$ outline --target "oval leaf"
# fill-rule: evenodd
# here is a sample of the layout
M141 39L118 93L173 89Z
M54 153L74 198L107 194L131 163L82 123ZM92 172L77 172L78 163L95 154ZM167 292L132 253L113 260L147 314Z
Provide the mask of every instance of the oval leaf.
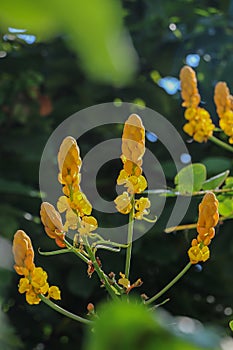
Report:
M231 171L227 170L226 171L216 175L217 176L212 177L204 182L202 188L204 190L213 190L219 188L224 182L228 176L230 172Z
M193 192L199 191L202 187L202 186L206 179L206 168L203 164L199 163L194 163L196 164L191 164L185 167L179 171L174 180L174 182L176 186L176 190L182 194L187 194L187 193L191 194Z

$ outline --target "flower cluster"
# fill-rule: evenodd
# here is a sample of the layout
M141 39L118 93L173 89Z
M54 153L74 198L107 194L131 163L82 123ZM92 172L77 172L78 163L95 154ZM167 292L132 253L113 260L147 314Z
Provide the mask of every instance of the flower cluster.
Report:
M134 202L131 198L136 194L140 194L147 188L147 182L145 178L142 174L142 170L143 156L145 152L145 129L139 116L135 114L131 114L125 123L122 138L122 153L121 158L123 165L123 169L121 170L117 180L117 185L123 185L127 190L117 197L115 200L116 207L119 212L123 214L129 214L132 209L136 211L135 218L142 219L144 215L149 214L150 202L148 198L142 197Z
M47 280L48 274L40 267L36 267L34 263L34 252L31 241L25 232L19 229L14 235L13 246L13 252L15 263L14 267L16 272L23 277L19 280L19 293L26 293L26 301L30 304L39 304L41 300L40 295L44 295L48 298L52 298L56 300L60 300L60 289L56 286L49 286Z
M91 215L92 207L86 196L81 190L80 186L81 176L80 171L82 163L78 146L76 140L72 137L68 136L63 141L60 147L58 155L59 174L58 178L63 187L64 196L60 197L57 204L58 211L61 213L66 212L66 222L63 229L68 232L68 229L78 229L79 234L87 234L95 230L98 226L97 220Z
M210 255L209 246L211 242L215 235L215 230L214 228L217 224L219 219L218 206L218 201L215 195L211 192L207 192L203 198L203 199L199 206L199 216L197 224L197 230L198 234L197 238L192 240L191 248L187 251L191 262L193 264L206 261Z
M229 139L229 143L233 144L233 96L231 95L226 83L224 82L218 82L215 87L215 90L214 99L219 117L220 119L219 123L220 127L224 132L224 133L230 137Z
M197 85L197 81L195 73L193 69L188 66L184 66L180 71L181 91L181 95L184 101L182 104L182 106L186 107L185 114L185 119L189 121L184 125L183 130L189 135L197 142L206 142L210 136L212 136L215 127L212 121L209 113L203 108L199 107L200 99L200 95L198 91Z

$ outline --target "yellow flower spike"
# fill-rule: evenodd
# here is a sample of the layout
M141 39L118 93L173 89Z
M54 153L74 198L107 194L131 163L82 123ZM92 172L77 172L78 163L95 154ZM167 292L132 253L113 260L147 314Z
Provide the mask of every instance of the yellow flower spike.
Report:
M116 205L117 210L121 213L124 214L129 214L132 208L131 199L128 193L127 192L123 192L123 194L119 195L114 201Z
M180 72L181 90L181 95L184 101L182 105L182 106L187 107L192 107L197 108L200 102L200 97L197 86L197 81L195 72L192 68L188 66L184 66L181 70Z
M16 272L20 275L24 275L26 276L32 271L35 269L34 260L34 252L31 241L30 237L23 231L22 230L18 230L14 235L13 246L12 250L13 252L15 263L14 268Z
M122 140L122 160L125 165L126 163L126 169L133 168L128 172L129 175L133 174L133 170L134 166L141 167L142 163L142 158L145 152L145 129L139 116L135 114L131 114L125 123L123 131Z
M50 238L55 239L56 244L60 247L65 247L66 245L64 242L65 235L63 231L64 231L64 229L60 215L56 210L51 204L47 202L43 202L41 206L40 214L41 216L41 220L44 226L45 230L47 234Z
M188 255L190 259L191 264L195 264L199 262L204 262L209 259L210 253L208 246L211 242L211 240L215 234L215 230L214 228L217 224L219 219L218 206L218 201L215 195L211 192L207 192L203 198L201 203L199 205L199 215L197 225L197 230L198 234L197 239L193 239L192 242L191 247L188 251Z
M226 135L230 137L228 141L231 145L233 142L233 98L230 94L229 88L228 88L226 83L224 82L218 82L215 87L215 90L214 99L219 117L220 118L219 125Z
M61 293L58 287L56 286L51 286L48 291L48 297L53 299L56 300L61 300Z
M79 180L80 180L78 177L80 168L82 163L80 156L80 152L76 141L73 137L69 136L63 140L58 153L58 164L60 172L59 177L60 175L60 180L63 184L67 183L69 184L74 183L79 184Z
M209 113L203 108L198 107L200 102L200 96L197 87L197 82L196 75L194 70L188 66L184 66L180 71L181 89L181 95L184 101L181 105L187 108L184 114L185 118L189 122L184 125L183 130L196 141L200 143L205 142L213 135L213 131L215 127L212 121Z
M82 235L87 235L94 231L98 228L98 224L96 219L92 216L83 216L80 224L81 226L78 230L78 232Z
M209 192L204 195L202 202L199 205L199 216L197 224L197 229L199 241L205 241L210 243L210 240L214 237L215 233L214 227L216 226L219 220L218 205L218 201L216 197L213 192ZM209 240L206 239L209 238Z
M218 114L220 118L224 118L225 111L226 112L231 110L232 102L232 101L229 89L227 86L228 85L224 82L218 82L215 87L214 97L214 101L216 105L217 111Z

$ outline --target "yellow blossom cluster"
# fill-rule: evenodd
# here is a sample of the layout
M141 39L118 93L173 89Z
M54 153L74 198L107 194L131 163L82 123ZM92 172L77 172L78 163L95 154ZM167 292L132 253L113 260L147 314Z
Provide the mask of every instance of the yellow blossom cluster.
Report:
M230 137L229 139L229 143L233 144L233 96L231 95L226 83L224 82L218 82L215 87L214 101L215 101L216 106L218 115L220 119L219 124L220 128L224 131L224 133Z
M197 230L198 234L197 238L192 240L191 248L187 251L191 262L193 264L206 261L210 255L209 246L211 242L215 235L215 230L214 228L217 224L219 219L218 206L218 201L216 197L213 192L209 192L204 195L202 202L199 205L199 216L197 224Z
M123 169L121 170L117 180L117 185L123 185L127 190L117 197L114 202L118 211L123 214L129 214L132 209L137 212L134 215L135 218L141 220L143 216L149 214L150 202L148 198L141 197L138 201L131 200L133 195L142 193L147 187L147 182L145 178L142 174L142 170L143 156L145 152L145 129L139 116L135 114L131 114L125 123L122 138L122 153L121 158L123 165Z
M185 114L185 119L189 121L184 125L183 130L189 135L197 142L206 142L210 136L212 136L215 127L212 121L209 113L203 108L199 107L200 99L200 95L198 91L197 85L197 81L195 72L192 68L188 66L184 66L180 71L181 91L181 95L184 101L182 104L182 106L186 107Z
M123 131L122 140L122 152L121 159L123 163L123 168L120 173L117 180L117 185L124 185L127 189L130 194L140 193L144 191L147 186L147 182L145 178L142 174L142 159L145 152L145 129L139 116L135 114L131 114L125 123Z
M64 225L64 231L68 231L68 229L78 229L80 234L87 234L95 230L98 226L97 220L92 216L90 216L92 211L92 206L83 192L82 192L80 187L81 175L80 171L82 163L79 148L76 141L73 137L69 136L63 140L58 153L58 159L59 173L58 178L63 187L64 196L60 197L57 204L58 211L61 213L66 212L66 222Z
M14 235L13 246L13 252L15 263L14 267L16 272L23 277L19 280L19 292L23 294L24 292L26 295L26 301L30 304L39 304L41 300L40 295L44 295L48 298L52 298L56 300L60 300L60 289L56 286L49 286L47 280L48 274L40 267L36 267L34 263L34 252L31 241L28 235L22 230L18 230Z

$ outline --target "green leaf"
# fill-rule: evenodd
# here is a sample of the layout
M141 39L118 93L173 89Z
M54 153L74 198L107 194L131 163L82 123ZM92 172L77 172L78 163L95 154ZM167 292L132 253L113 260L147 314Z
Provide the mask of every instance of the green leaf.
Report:
M219 214L223 216L229 216L233 215L233 202L232 198L227 198L223 200L224 201L219 202Z
M232 188L233 190L233 177L228 177L225 182L225 184L223 188L230 189Z
M196 164L191 164L181 169L175 177L174 182L176 186L176 190L182 194L185 194L194 192L199 191L202 187L202 186L206 179L206 168L203 164L199 163L194 163Z
M15 0L2 3L0 18L1 26L6 31L8 26L14 26L17 28L25 28L31 33L37 35L37 39L50 39L58 34L65 33L69 45L77 52L82 65L88 75L94 79L111 83L124 85L131 80L135 72L137 64L137 55L126 30L123 23L123 10L119 2L112 0L92 0L92 2L71 0L67 2L57 0L34 2L27 0L23 0L19 3Z
M204 182L202 188L204 190L213 190L220 187L223 184L230 172L231 171L227 170L226 171L216 175L217 176L212 177Z
M233 331L233 320L232 320L229 322L229 326L232 331Z

